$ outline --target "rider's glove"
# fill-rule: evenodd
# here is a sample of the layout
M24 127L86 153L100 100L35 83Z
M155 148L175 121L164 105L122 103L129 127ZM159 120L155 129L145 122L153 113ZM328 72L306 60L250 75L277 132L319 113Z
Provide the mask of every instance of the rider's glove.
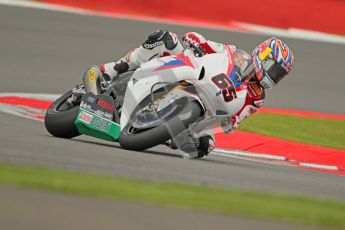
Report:
M195 32L188 32L190 33L186 33L182 39L184 47L187 49L191 50L194 54L195 56L200 57L204 55L205 53L204 49L202 48L202 44L204 44L207 42L205 38L201 35Z
M120 63L116 63L114 67L114 70L118 72L116 73L119 74L127 72L129 69L129 64L126 62L118 62Z

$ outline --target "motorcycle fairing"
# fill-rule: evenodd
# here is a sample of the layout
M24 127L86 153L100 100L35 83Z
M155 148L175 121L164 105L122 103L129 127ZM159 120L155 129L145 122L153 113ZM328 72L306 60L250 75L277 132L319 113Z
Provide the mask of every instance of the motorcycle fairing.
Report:
M235 114L244 104L247 92L245 87L236 87L237 92L237 97L230 102L226 102L219 97L219 88L211 82L211 78L220 73L227 75L230 79L234 73L234 68L235 64L232 55L228 53L217 53L207 55L199 58L189 55L182 54L177 56L172 56L155 59L143 64L136 70L128 84L121 116L121 130L126 126L133 112L141 101L149 95L153 86L158 82L165 83L175 83L183 81L189 82L197 88L198 93L195 95L187 95L179 90L175 90L170 98L175 100L183 96L190 96L195 98L199 101L201 105L206 107L208 116L216 116L216 110L221 110L230 115ZM160 103L159 108L164 108L167 104L172 103L172 100L162 100L161 105ZM204 76L200 81L198 78L202 70Z
M168 65L170 68L166 68L158 69L168 63L176 60L176 56L170 56L151 60L150 62L144 63L135 71L131 79L128 83L124 103L122 109L120 122L122 130L126 126L129 120L132 113L136 108L141 101L151 94L151 90L154 85L159 82L164 83L173 83L182 81L187 80L198 80L198 70L197 66L186 65L181 63L174 67Z

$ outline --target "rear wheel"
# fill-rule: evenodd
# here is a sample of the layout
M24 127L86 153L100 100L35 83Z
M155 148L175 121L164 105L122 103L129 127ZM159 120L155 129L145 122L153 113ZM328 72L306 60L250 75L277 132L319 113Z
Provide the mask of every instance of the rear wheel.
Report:
M190 99L183 98L176 101L170 106L169 111L165 111L161 116L165 117L163 118L152 122L152 118L151 114L141 114L141 117L151 119L146 128L142 123L138 125L138 121L136 117L130 121L128 125L122 130L121 136L119 142L121 146L126 149L138 151L144 150L155 146L163 143L167 141L173 137L183 132L192 123L196 122L198 118L203 114L202 110L199 104L195 101Z
M79 109L79 103L75 104L68 103L67 99L72 96L72 90L66 93L56 100L48 109L45 116L45 126L48 132L54 136L62 138L72 138L80 135L74 123L78 115Z

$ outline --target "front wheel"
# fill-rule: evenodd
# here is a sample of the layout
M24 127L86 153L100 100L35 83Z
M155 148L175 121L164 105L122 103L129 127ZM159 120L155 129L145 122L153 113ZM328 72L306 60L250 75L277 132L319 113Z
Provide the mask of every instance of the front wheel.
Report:
M202 114L202 110L200 106L196 101L192 101L185 98L179 100L175 102L177 106L173 106L174 110L166 116L162 122L159 122L157 126L146 128L136 128L132 121L122 130L121 136L119 140L121 147L131 150L140 151L153 147L160 144L164 143L173 137L183 132L191 124L197 121Z
M74 123L78 115L79 109L79 104L70 105L66 100L71 97L73 92L71 90L66 93L57 99L48 109L46 113L44 123L45 121L45 126L48 132L54 136L62 138L72 138L80 135Z

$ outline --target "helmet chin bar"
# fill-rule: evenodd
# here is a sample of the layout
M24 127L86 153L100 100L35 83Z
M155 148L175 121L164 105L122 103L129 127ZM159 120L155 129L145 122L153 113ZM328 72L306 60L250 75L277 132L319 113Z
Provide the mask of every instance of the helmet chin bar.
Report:
M264 61L263 62L263 68L265 72L265 78L271 82L273 86L275 85L287 75L287 71L282 67L276 61L272 60L266 60Z
M266 76L266 77L263 78L260 82L261 86L266 89L270 89L274 87L276 85L273 81L272 82L270 78Z
M275 64L275 61L270 59L268 60L264 60L262 63L264 64L262 65L264 70L267 71Z

